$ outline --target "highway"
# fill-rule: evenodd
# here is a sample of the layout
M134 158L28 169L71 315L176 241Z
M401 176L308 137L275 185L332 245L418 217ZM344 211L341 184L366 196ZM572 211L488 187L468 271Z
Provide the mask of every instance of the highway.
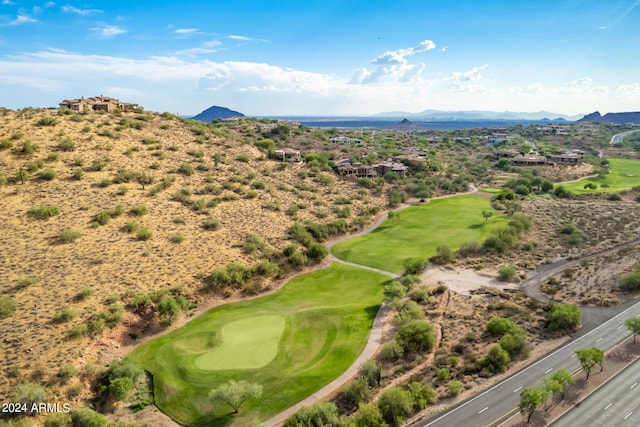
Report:
M640 425L640 361L637 361L615 377L577 406L550 425L556 427L596 426L607 427L634 427Z
M640 316L640 302L638 302L598 326L592 330L572 340L558 349L489 389L473 398L464 402L445 413L413 424L413 427L448 427L452 426L471 427L479 425L498 426L511 415L517 412L521 392L524 388L541 385L543 377L552 375L555 370L565 368L572 372L581 367L575 355L575 351L579 349L595 347L605 350L610 348L632 335L624 325L624 320L629 317Z

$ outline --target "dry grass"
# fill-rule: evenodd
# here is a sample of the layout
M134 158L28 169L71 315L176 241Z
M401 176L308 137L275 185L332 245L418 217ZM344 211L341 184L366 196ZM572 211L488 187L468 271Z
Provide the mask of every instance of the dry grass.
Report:
M0 294L7 295L16 301L15 314L0 321L3 341L0 351L0 400L6 400L14 384L33 376L37 366L52 374L67 363L75 363L88 345L87 338L68 339L72 327L87 320L93 313L106 309L113 300L108 297L121 295L127 290L147 291L183 287L185 293L195 299L202 298L200 274L233 262L252 266L257 260L244 252L241 244L248 235L257 235L269 246L281 250L290 242L287 233L295 218L285 213L293 206L305 206L295 213L299 221L329 222L337 219L332 201L337 198L352 197L352 219L364 206L385 206L382 198L359 194L355 184L337 179L330 185L322 185L312 176L300 178L296 167L280 168L278 162L269 160L238 131L209 127L195 133L187 122L153 113L112 115L98 114L57 116L57 110L24 110L19 112L3 111L0 140L15 138L13 148L0 150L0 170L10 179L8 185L0 188ZM39 171L30 173L30 179L21 186L15 172L41 160L56 173L56 179L38 179ZM61 214L45 220L38 220L27 214L31 208L45 205L58 206ZM151 231L153 237L143 241L125 230L125 225L132 220ZM70 323L52 323L55 313L66 308L76 310L79 316ZM60 244L60 233L67 226L81 234L73 243ZM115 213L105 226L93 224L96 215L105 209ZM151 175L154 182L143 185L120 170ZM208 216L219 219L220 227L213 232L202 227ZM39 149L30 155L19 153L24 141L32 141ZM36 123L44 117L55 117L56 125L39 127ZM165 178L173 183L153 195L151 190ZM145 205L149 214L137 217L131 211L137 205ZM32 276L38 280L26 287L17 286L17 281ZM96 291L81 301L75 297L85 287ZM179 191L195 203L182 203L172 200ZM177 173L182 164L193 166L193 174ZM216 153L225 154L216 169L214 158ZM78 167L85 171L80 180L73 176ZM141 128L119 126L120 122L137 124ZM63 389L52 386L53 391L63 393ZM258 179L264 184L251 186ZM174 244L179 234L181 243ZM305 183L305 189L295 189Z

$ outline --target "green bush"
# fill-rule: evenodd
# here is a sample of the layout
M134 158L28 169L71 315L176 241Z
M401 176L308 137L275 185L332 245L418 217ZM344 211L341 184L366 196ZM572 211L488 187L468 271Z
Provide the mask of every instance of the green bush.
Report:
M452 396L458 396L462 391L463 386L461 381L456 380L452 380L448 382L447 386L449 395Z
M575 304L554 304L550 312L548 327L550 331L564 330L571 331L575 330L581 321L581 314L577 305Z
M178 170L178 172L184 175L189 176L193 175L195 171L193 167L190 165L186 163L183 163Z
M15 308L15 304L11 298L7 297L4 297L0 298L0 318L2 318L10 316L14 312Z
M85 299L90 296L94 293L94 289L89 287L85 287L76 295L76 299L80 301Z
M46 116L41 118L35 123L39 126L54 126L56 123L57 125L57 120L55 118Z
M32 208L29 210L29 214L38 219L47 219L54 216L58 215L60 212L60 208L57 206L50 206L46 205L38 208Z
M141 204L134 206L131 210L131 214L137 216L143 216L147 214L148 214L148 210L146 206Z
M504 265L498 268L498 279L501 281L519 281L519 277L517 271L515 267L511 265Z
M152 232L146 227L142 227L137 230L137 236L138 240L145 241L151 239L152 235Z
M74 142L69 138L65 138L58 144L58 148L59 150L67 152L71 152L76 150L76 146Z
M219 229L221 225L220 221L219 220L212 217L207 217L204 222L203 227L205 230L214 231Z
M71 427L103 427L107 425L107 418L103 415L89 408L79 408L71 411L70 414L72 420Z
M105 225L110 221L111 217L111 213L107 210L103 210L95 215L94 220L100 225Z
M63 309L63 310L56 312L53 319L55 323L64 323L69 321L77 317L77 315L78 315L76 311L72 309Z
M84 171L80 168L77 168L73 171L72 176L75 180L80 180L82 179L84 175Z
M69 227L65 227L61 232L59 238L60 242L66 244L76 242L74 241L82 235L78 232Z
M39 148L39 146L28 140L24 142L21 151L22 154L30 155L36 152Z

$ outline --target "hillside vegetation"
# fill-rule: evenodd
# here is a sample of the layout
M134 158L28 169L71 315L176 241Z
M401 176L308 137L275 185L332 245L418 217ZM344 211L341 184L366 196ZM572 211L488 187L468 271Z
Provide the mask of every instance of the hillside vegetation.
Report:
M91 367L107 349L123 338L113 333L137 336L159 322L153 314L163 298L172 298L187 312L209 293L227 296L238 290L254 294L285 278L288 272L324 256L313 244L323 236L303 242L310 248L292 242L289 231L295 223L333 224L330 233L340 233L367 223L387 202L383 193L357 187L354 183L338 179L325 161L298 166L271 160L258 145L265 139L250 123L240 129L187 121L172 115L142 112L77 114L68 110L44 110L26 109L18 111L1 110L0 134L0 295L12 311L0 319L3 343L0 349L0 400L7 401L14 384L30 380L51 384L51 390L61 396L79 394L77 383L64 384L56 377L61 366L77 363ZM88 346L90 338L103 337L100 348ZM173 319L175 312L165 310L165 321ZM110 329L124 322L128 328Z

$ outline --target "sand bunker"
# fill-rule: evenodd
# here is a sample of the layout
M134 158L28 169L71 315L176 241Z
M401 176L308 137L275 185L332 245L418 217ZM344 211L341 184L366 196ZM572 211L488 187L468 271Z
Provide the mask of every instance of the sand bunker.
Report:
M490 286L502 289L519 289L518 284L499 281L495 276L488 273L479 273L474 270L466 269L451 270L441 267L433 266L426 269L421 277L423 282L432 286L439 285L446 285L450 290L460 294L470 295L472 290L476 290L482 287L486 287Z

